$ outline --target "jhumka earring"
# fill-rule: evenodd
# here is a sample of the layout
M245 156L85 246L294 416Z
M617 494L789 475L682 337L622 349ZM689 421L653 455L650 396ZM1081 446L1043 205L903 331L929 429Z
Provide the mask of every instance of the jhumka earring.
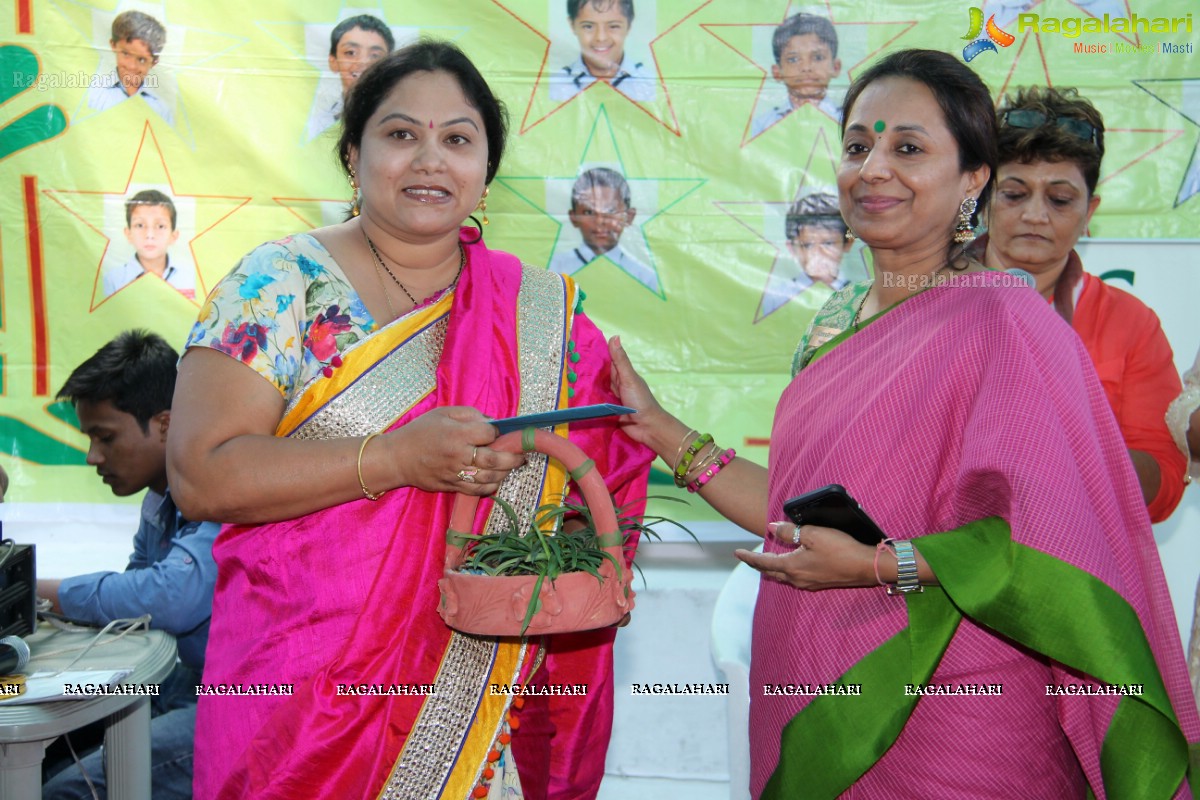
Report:
M481 212L482 216L481 221L483 225L487 225L490 223L486 213L487 205L486 199L488 196L490 190L490 186L485 186L485 189L481 198L477 206L477 210Z
M977 203L974 197L965 197L960 205L960 211L953 239L958 244L968 244L977 238L971 223L971 219L977 207Z
M356 217L360 215L361 211L361 196L356 179L356 174L353 168L350 167L348 181L352 190L352 196L350 204L350 212L352 217Z
M847 228L844 235L845 241L850 242L855 241L856 237L855 233L848 227Z

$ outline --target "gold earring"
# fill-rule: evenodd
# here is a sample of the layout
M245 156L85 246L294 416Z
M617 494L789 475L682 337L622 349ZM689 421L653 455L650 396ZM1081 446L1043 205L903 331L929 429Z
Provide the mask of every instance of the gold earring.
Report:
M847 226L844 236L846 242L852 242L855 240L856 236L852 230Z
M490 186L485 186L485 189L476 209L482 213L481 223L486 226L490 223L486 213L487 205L486 199L490 190Z
M350 166L349 173L348 182L352 190L352 196L350 204L350 212L352 217L356 217L360 215L361 211L361 196L357 183L355 170Z
M968 196L960 203L960 211L953 239L956 243L966 245L977 239L971 223L971 218L977 207L976 199Z

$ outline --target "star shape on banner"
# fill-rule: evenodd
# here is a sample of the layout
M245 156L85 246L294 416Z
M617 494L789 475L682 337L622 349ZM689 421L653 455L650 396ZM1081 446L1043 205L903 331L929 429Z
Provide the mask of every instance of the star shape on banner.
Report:
M92 278L93 286L89 310L93 311L129 285L120 286L113 294L105 296L102 277L110 271L119 269L133 258L133 247L124 238L126 201L138 192L153 189L167 195L175 206L179 239L168 247L169 262L181 277L176 286L154 277L163 292L177 291L197 306L207 293L196 251L197 242L250 201L251 197L181 193L177 190L151 125L147 121L123 188L97 189L43 189L44 194L81 222L85 229L82 237L100 252ZM109 252L114 240L118 245L114 254Z
M817 107L837 122L840 111L841 97L855 70L887 48L917 24L916 20L878 20L867 22L835 22L830 0L824 0L824 14L812 6L799 6L788 1L779 17L751 23L701 23L700 27L752 65L759 75L755 98L743 132L742 147L767 131L778 128L794 115L787 110L788 99L785 90L778 90L769 70L775 61L771 43L775 29L792 15L803 12L826 16L834 26L838 40L837 57L844 67L831 83L832 90ZM873 26L892 26L897 30L873 50L868 44L868 30Z
M394 11L390 18L380 3L347 5L343 0L338 13L326 21L311 23L300 21L256 21L256 25L318 74L306 127L300 138L302 144L311 141L335 126L341 108L342 88L340 76L330 70L328 63L332 32L339 22L353 16L370 15L385 23L392 32L396 49L415 41L424 33L449 41L456 41L468 28L461 26L417 26L397 24L400 14Z
M1184 79L1150 79L1133 81L1134 85L1193 124L1200 127L1200 78L1186 78ZM1198 139L1184 174L1174 202L1174 207L1178 207L1200 192L1200 137Z
M545 29L540 28L499 0L490 1L517 21L539 40L542 49L541 60L518 131L523 135L571 102L589 92L601 94L601 103L618 96L628 102L677 136L682 135L667 83L663 76L656 48L668 37L713 0L704 0L675 20L653 38L645 49L649 56L648 61L638 62L625 88L618 88L604 80L596 80L581 88L572 89L570 83L556 79L569 70L570 64L551 63L551 58L578 57L579 47L565 24L558 26L548 24ZM637 16L626 53L636 53L636 29L642 22L642 17ZM556 45L550 34L558 29L561 46ZM551 53L553 47L557 55Z
M578 173L567 176L498 176L497 181L534 209L552 219L558 226L547 264L552 264L558 255L571 253L578 237L565 238L563 231L570 204L573 187L580 173L588 169L603 167L618 171L630 186L631 206L637 210L634 220L620 235L619 246L612 248L619 256L599 255L571 274L586 274L587 280L607 280L613 273L622 274L661 299L666 300L666 290L662 283L654 254L645 231L658 217L706 182L702 179L659 177L633 177L628 174L605 107L601 105L580 156Z
M180 91L179 77L203 68L249 42L248 38L172 22L165 0L154 2L132 2L121 0L114 9L101 8L78 0L50 0L69 26L97 50L95 76L108 75L116 67L109 44L112 21L121 12L135 10L150 14L166 28L166 44L159 62L146 75L147 87L154 78L156 93L165 107L165 113L156 109L166 123L191 147L195 147L195 136L186 100L186 93ZM89 93L85 92L77 108L71 115L71 124L78 124L104 112L88 106Z
M800 173L802 177L792 200L746 201L712 201L716 207L769 246L774 253L753 321L756 325L814 286L812 280L805 277L787 248L785 221L788 210L795 201L805 195L819 191L837 196L837 188L828 178L814 177L820 175L832 176L836 173L837 159L824 131L817 133L804 166Z

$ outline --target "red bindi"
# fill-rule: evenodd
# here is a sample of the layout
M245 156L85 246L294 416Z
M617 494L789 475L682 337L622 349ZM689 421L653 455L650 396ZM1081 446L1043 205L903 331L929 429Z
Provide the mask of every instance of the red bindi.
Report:
M431 119L429 122L429 129L433 129L433 123Z

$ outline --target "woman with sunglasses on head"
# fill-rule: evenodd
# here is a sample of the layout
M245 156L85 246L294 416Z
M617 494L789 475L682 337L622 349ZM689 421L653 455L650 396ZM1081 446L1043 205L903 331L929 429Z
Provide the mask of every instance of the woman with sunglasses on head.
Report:
M1182 389L1170 346L1154 312L1133 296L1086 273L1074 248L1101 201L1095 191L1104 150L1104 123L1099 111L1073 88L1028 87L1007 98L999 110L999 165L995 198L988 216L988 234L977 242L977 252L987 266L1003 269L1021 268L1035 276L1037 288L1081 338L1095 366L1133 462L1152 521L1161 522L1173 512L1181 499L1186 464L1165 423L1166 408Z

